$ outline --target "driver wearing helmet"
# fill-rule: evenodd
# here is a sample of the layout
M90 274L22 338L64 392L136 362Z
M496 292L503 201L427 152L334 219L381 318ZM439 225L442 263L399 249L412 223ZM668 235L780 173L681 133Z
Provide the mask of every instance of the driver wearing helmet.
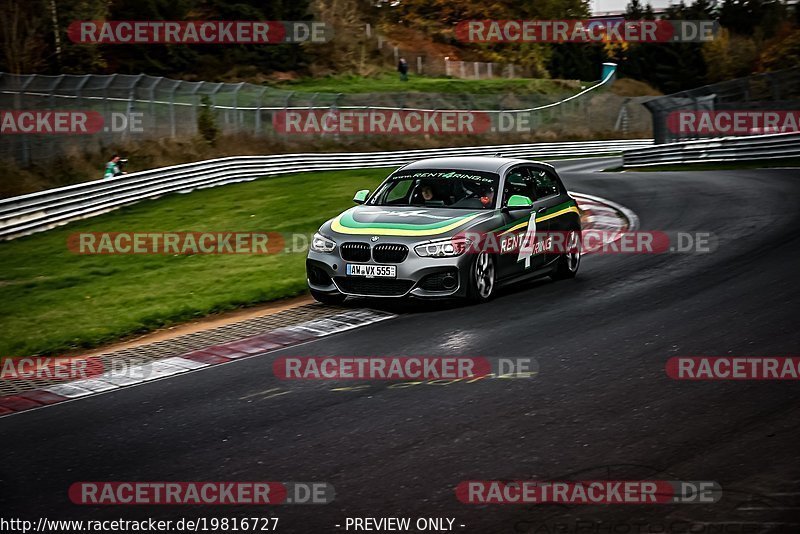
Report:
M492 206L494 199L494 191L492 187L488 187L482 194L480 197L480 201L483 207L487 208Z

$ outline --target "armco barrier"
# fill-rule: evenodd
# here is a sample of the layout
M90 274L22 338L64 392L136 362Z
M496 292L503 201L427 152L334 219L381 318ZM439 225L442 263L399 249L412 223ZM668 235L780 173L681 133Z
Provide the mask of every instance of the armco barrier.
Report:
M94 216L124 205L174 192L187 192L197 189L256 179L267 176L302 172L399 166L418 159L433 157L501 154L510 157L555 157L586 156L621 152L623 148L647 147L653 143L651 139L615 140L428 149L384 152L313 154L284 154L264 156L243 156L222 158L132 173L107 180L97 180L0 200L0 240L7 240L45 230L78 219Z
M642 147L632 147L623 151L623 163L625 167L666 165L676 164L728 162L796 158L800 158L800 132L740 137L730 137L672 143Z

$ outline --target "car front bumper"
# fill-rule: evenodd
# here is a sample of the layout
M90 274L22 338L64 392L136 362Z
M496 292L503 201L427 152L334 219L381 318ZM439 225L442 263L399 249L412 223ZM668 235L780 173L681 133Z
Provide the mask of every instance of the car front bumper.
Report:
M385 263L373 261L347 261L342 258L339 246L331 253L310 251L306 260L307 279L310 288L323 293L341 293L349 296L397 298L409 296L425 298L465 297L468 285L469 267L471 259L469 254L446 258L422 258L415 253L412 245L408 245L410 249L405 261L396 263ZM356 263L376 265L396 265L396 278L373 278L346 276L347 263Z

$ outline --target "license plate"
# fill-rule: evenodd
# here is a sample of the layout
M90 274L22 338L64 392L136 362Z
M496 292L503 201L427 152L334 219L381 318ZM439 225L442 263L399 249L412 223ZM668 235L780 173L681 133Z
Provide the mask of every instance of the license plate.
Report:
M396 266L373 265L365 264L346 264L346 272L347 276L354 276L372 278L396 278Z

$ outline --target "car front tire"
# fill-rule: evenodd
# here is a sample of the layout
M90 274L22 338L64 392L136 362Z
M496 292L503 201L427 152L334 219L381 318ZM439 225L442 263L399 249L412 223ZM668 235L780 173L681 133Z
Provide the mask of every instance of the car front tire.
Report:
M477 254L470 267L468 290L467 298L473 302L484 302L490 300L494 294L496 286L496 263L493 256L487 252L483 251Z

